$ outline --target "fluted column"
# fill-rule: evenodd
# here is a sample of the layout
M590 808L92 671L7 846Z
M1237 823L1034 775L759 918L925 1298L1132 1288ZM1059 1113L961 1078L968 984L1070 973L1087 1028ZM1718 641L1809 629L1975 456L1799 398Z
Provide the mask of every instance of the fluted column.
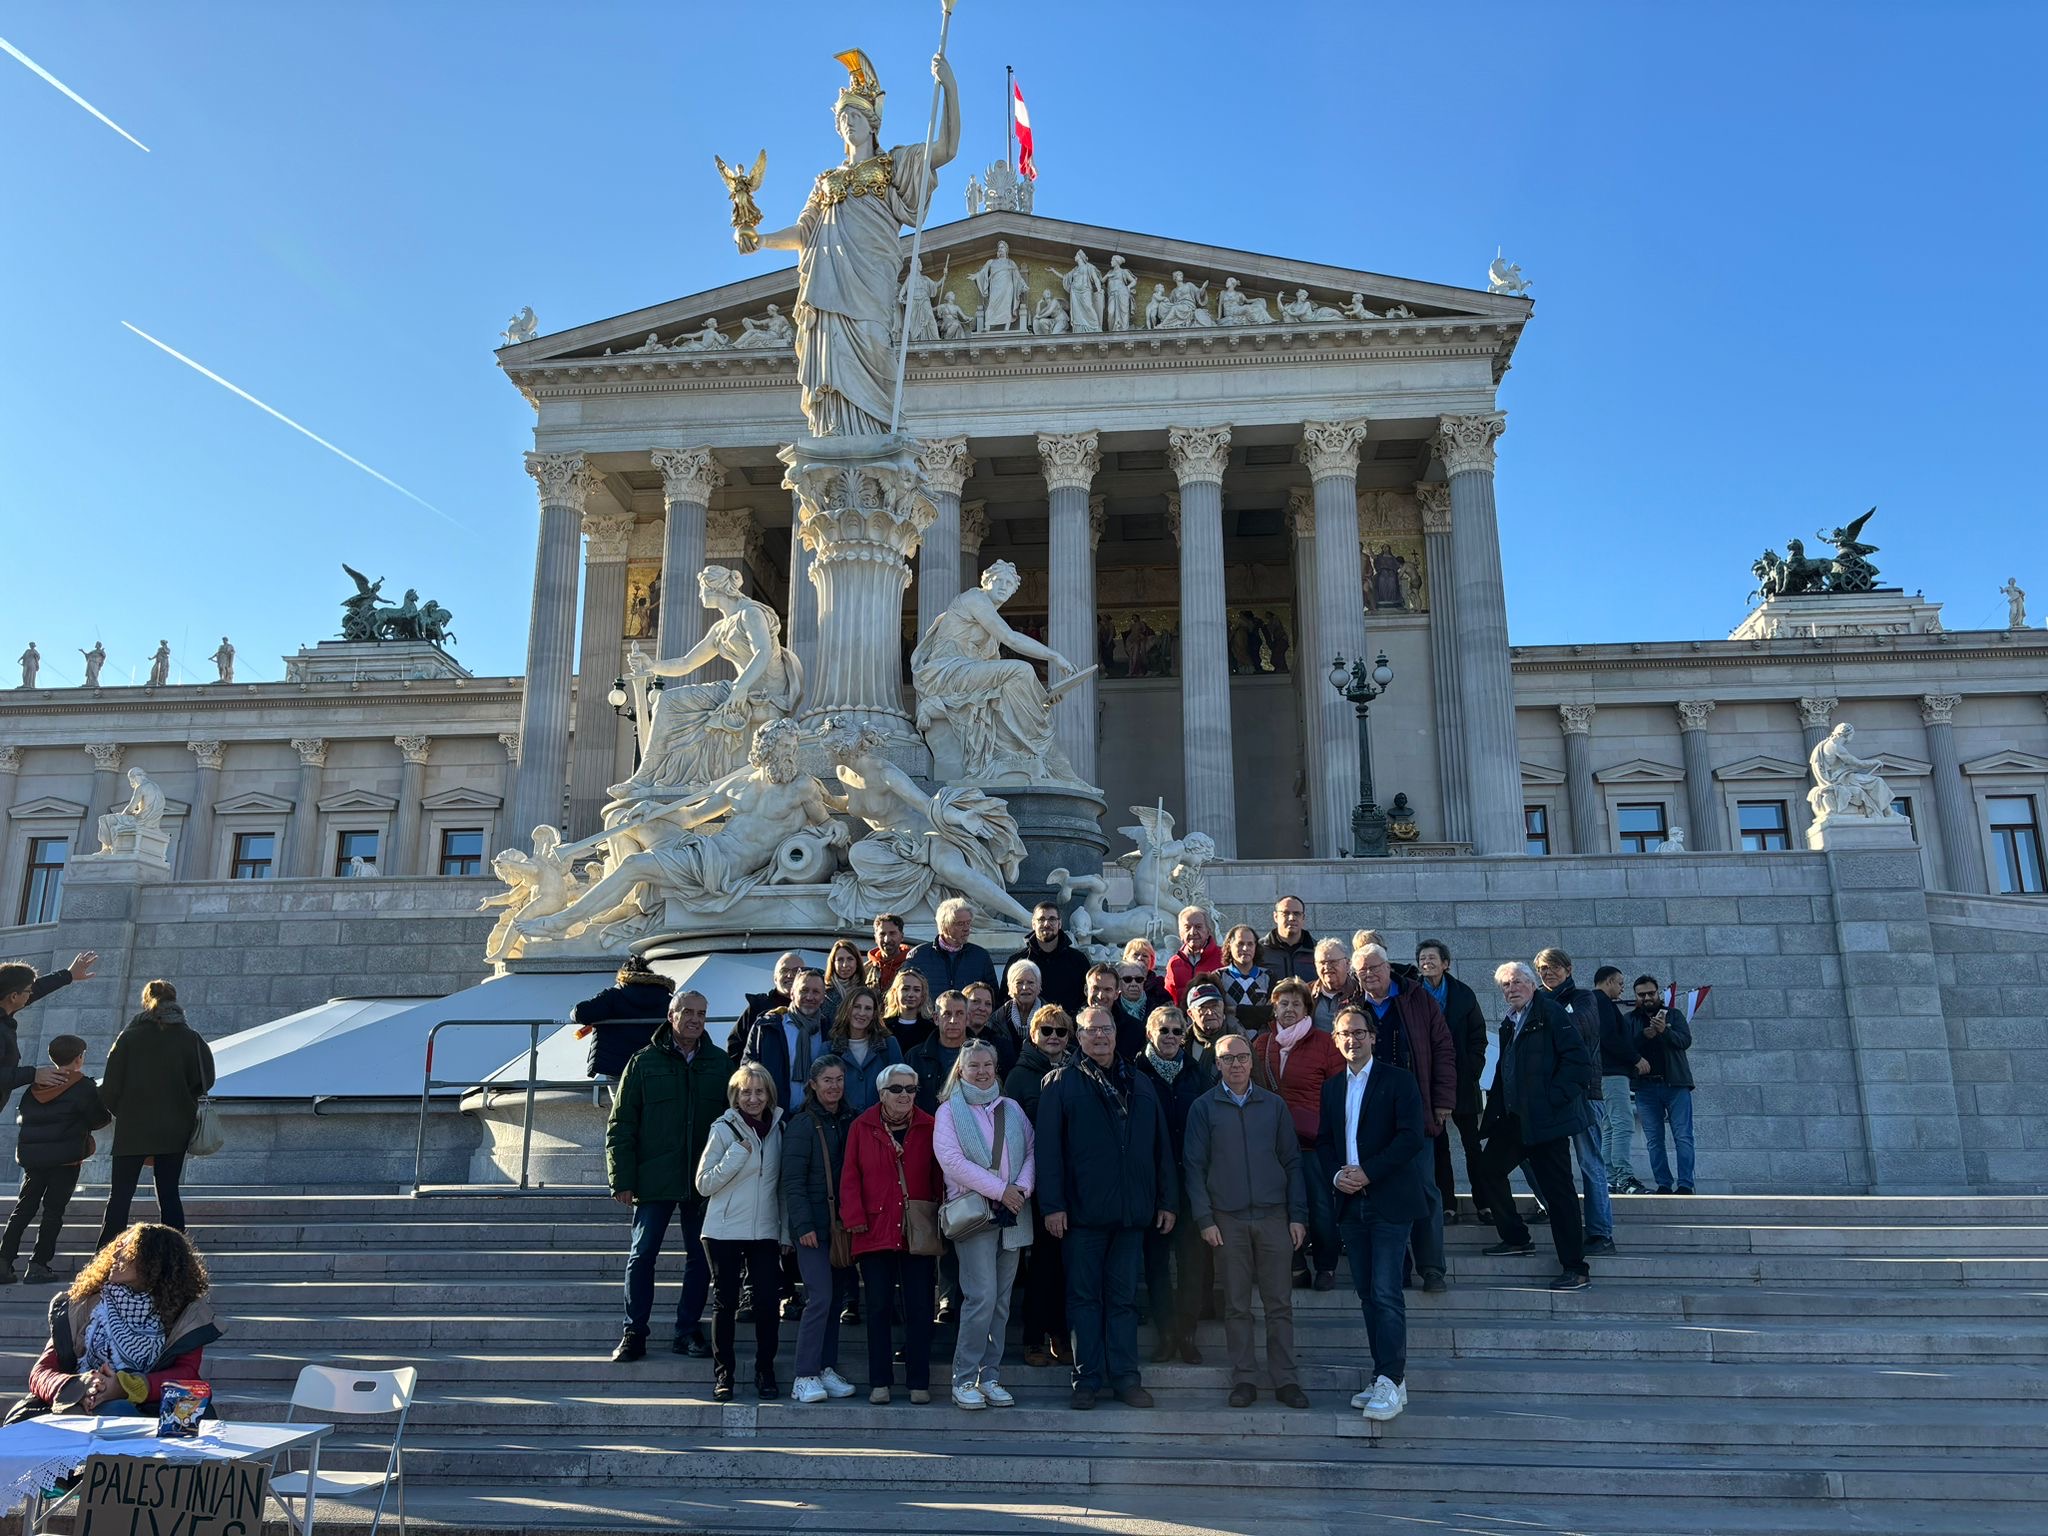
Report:
M961 581L960 590L965 591L979 584L981 550L991 529L984 499L962 502L960 522L961 556Z
M393 737L402 759L400 788L390 847L379 860L380 869L387 875L408 876L422 873L419 842L426 773L432 742L429 736L409 734ZM604 686L607 691L611 683L608 678Z
M607 697L618 675L627 592L627 550L635 519L629 514L585 514L581 525L587 541L567 837L576 840L598 831L610 785L619 779L617 718ZM409 866L391 866L391 874L413 873Z
M79 849L73 851L90 853L96 850L95 831L98 816L106 811L119 808L130 798L121 771L125 748L119 743L90 743L82 749L93 758L94 776Z
M15 801L21 760L21 749L15 744L0 744L0 826L4 826ZM15 890L13 870L8 865L5 843L0 843L0 892Z
M707 562L706 521L711 494L725 483L724 472L708 448L655 448L649 457L662 476L665 517L662 571L662 593L657 632L657 652L664 660L682 656L703 636L707 622L697 589L697 577Z
M1084 668L1096 660L1096 622L1094 542L1090 523L1090 492L1100 461L1098 433L1091 431L1075 434L1038 434L1037 445L1049 496L1048 642L1073 667ZM1053 704L1054 737L1081 781L1097 783L1097 676L1090 676L1061 695Z
M1444 833L1448 841L1464 843L1471 839L1464 737L1457 724L1462 707L1459 684L1454 552L1449 485L1424 481L1414 486L1425 535L1424 575L1428 585L1428 633L1432 667L1434 715Z
M788 590L786 610L789 616L785 644L798 657L807 679L816 664L818 631L817 591L812 576L812 555L802 536L801 500L792 493L792 516Z
M321 781L329 742L320 738L294 738L291 744L301 760L295 804L290 818L283 870L285 876L303 878L324 874L319 861L319 802Z
M1297 700L1301 746L1304 821L1309 856L1319 858L1335 857L1339 849L1326 843L1325 835L1331 822L1318 798L1326 789L1314 767L1322 758L1324 713L1318 691L1327 688L1327 652L1322 645L1317 621L1315 503L1312 487L1299 486L1289 489L1285 519L1292 539L1293 613L1294 629L1290 660Z
M1809 759L1812 752L1829 734L1831 713L1840 701L1834 696L1809 696L1798 699L1804 753Z
M1723 815L1715 794L1707 732L1708 720L1717 707L1713 700L1680 700L1675 706L1681 729L1682 759L1688 808L1687 847L1694 851L1723 851L1728 847Z
M1527 854L1504 589L1494 489L1495 442L1506 427L1503 412L1441 417L1436 449L1449 477L1452 522L1457 532L1452 546L1459 696L1458 717L1464 741L1471 839L1475 852L1484 855Z
M1590 726L1597 707L1589 703L1559 705L1559 711L1565 754L1567 800L1572 823L1572 851L1580 854L1611 853L1608 830L1596 788L1590 757Z
M1313 675L1304 683L1321 718L1321 750L1308 766L1312 801L1323 824L1315 846L1323 856L1351 851L1350 817L1361 795L1355 708L1328 684L1331 659L1341 654L1348 664L1366 653L1367 643L1357 501L1357 470L1369 423L1360 418L1342 421L1304 422L1300 456L1312 475L1315 505L1316 654L1311 660Z
M561 823L569 763L571 706L581 525L586 499L602 480L580 453L528 453L524 462L539 487L540 517L520 726L524 747L515 786L512 826L522 844L532 826Z
M225 745L217 739L195 739L185 743L197 761L191 806L178 855L176 877L185 880L204 880L216 878L212 848L214 806L219 794L219 776L224 760Z
M932 491L936 514L920 543L917 574L917 635L921 638L961 591L961 492L976 467L964 436L920 441L918 457Z
M1932 770L1932 783L1948 890L1971 894L1989 894L1990 888L1973 802L1963 776L1954 736L1953 713L1961 698L1956 695L1923 695L1921 712Z
M1224 578L1222 479L1229 460L1230 428L1226 426L1168 429L1168 459L1179 486L1180 508L1175 534L1180 548L1181 681L1185 830L1207 833L1216 844L1218 858L1235 858L1237 850L1227 617Z

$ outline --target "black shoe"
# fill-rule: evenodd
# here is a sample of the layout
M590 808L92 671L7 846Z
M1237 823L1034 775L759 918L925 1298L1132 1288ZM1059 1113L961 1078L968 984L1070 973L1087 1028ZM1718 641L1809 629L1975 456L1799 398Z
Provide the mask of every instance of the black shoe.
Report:
M1444 1225L1455 1225L1460 1224L1461 1218L1455 1206L1453 1205L1445 1208L1443 1219Z
M1495 1222L1492 1211L1482 1210L1475 1210L1475 1223L1484 1226L1494 1226Z
M1231 1408L1240 1409L1253 1405L1256 1400L1257 1394L1255 1387L1248 1383L1239 1383L1233 1386L1229 1394L1228 1403Z
M1149 1409L1156 1405L1151 1393L1141 1385L1135 1383L1118 1389L1116 1395L1119 1402L1128 1407L1139 1409Z
M1075 1410L1093 1410L1097 1404L1097 1392L1092 1388L1076 1385L1072 1390L1070 1398L1070 1407Z
M1590 1284L1590 1272L1583 1268L1573 1270L1566 1270L1550 1283L1549 1288L1553 1291L1574 1291L1586 1289Z
M1423 1272L1422 1290L1429 1294L1441 1294L1448 1290L1447 1278L1444 1272L1438 1269L1428 1269Z
M1539 1206L1529 1219L1533 1224L1548 1224L1551 1218L1547 1209Z
M1677 1195L1686 1196L1691 1196L1695 1193L1694 1189L1690 1186L1679 1185L1673 1192Z
M675 1346L675 1352L683 1354L691 1358L710 1358L712 1353L711 1343L699 1327L687 1335L679 1337Z
M627 1332L621 1338L610 1358L613 1363L628 1363L642 1359L646 1353L646 1341L643 1335Z
M1618 1251L1612 1237L1586 1238L1582 1251L1587 1255L1611 1255Z
M1182 1363L1190 1365L1200 1365L1203 1361L1203 1355L1196 1343L1192 1330L1180 1337L1178 1348L1178 1357Z
M1627 1195L1639 1195L1648 1193L1648 1188L1632 1175L1624 1180L1620 1193Z
M792 1321L800 1319L804 1308L803 1304L797 1297L791 1296L784 1298L781 1304L780 1315L782 1321Z
M721 1403L730 1402L734 1395L734 1387L731 1375L723 1371L718 1371L715 1376L712 1392L714 1401Z
M756 1381L756 1392L759 1399L765 1401L777 1399L782 1395L778 1382L772 1370L763 1372L757 1372Z
M1317 1271L1313 1283L1313 1289L1318 1292L1326 1292L1333 1291L1336 1286L1336 1276L1334 1270Z
M952 1325L956 1320L956 1309L952 1301L948 1300L940 1303L935 1313L934 1322L936 1327L944 1327Z
M1504 1241L1485 1247L1481 1251L1484 1256L1526 1256L1533 1255L1535 1251L1533 1242L1525 1239L1521 1241Z
M1672 1195L1674 1192L1671 1186L1659 1185L1654 1192L1659 1195Z
M11 1285L17 1283L20 1278L15 1269L11 1260L0 1264L0 1285Z
M840 1320L843 1325L858 1325L861 1320L861 1313L858 1303L850 1303L840 1312Z
M1275 1396L1279 1402L1290 1409L1305 1410L1310 1407L1310 1402L1304 1391L1298 1385L1288 1384L1277 1389Z
M1150 1357L1151 1363L1162 1364L1175 1360L1179 1353L1179 1343L1172 1334L1162 1333Z
M1307 1271L1296 1271L1292 1278L1292 1284L1294 1289L1302 1289L1309 1288L1313 1282L1313 1276Z

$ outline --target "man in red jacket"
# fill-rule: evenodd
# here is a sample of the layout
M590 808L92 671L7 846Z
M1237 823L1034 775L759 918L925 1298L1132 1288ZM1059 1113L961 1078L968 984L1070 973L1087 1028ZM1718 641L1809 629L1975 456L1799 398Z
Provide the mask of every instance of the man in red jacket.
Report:
M1179 947L1166 966L1165 988L1175 1005L1185 1009L1187 993L1195 975L1222 971L1224 962L1220 948L1215 942L1212 925L1207 911L1199 906L1188 906L1178 913Z
M1457 1094L1457 1066L1454 1044L1443 1015L1425 989L1416 981L1401 982L1394 978L1386 949L1374 943L1359 951L1357 972L1362 994L1361 1005L1370 1009L1377 1023L1374 1062L1399 1067L1412 1073L1420 1087L1425 1113L1426 1141L1418 1156L1427 1213L1414 1224L1411 1245L1426 1293L1441 1293L1447 1289L1442 1197L1434 1177L1435 1145L1455 1111Z

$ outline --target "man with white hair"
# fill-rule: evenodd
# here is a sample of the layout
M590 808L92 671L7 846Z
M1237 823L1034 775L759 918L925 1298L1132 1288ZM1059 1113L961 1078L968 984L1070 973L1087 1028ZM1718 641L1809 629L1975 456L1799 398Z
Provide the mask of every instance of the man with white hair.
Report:
M746 994L745 1006L726 1042L726 1054L736 1061L740 1058L753 1026L772 1012L788 1008L794 999L794 983L806 964L802 955L795 951L781 953L775 962L771 989L761 994Z
M1224 958L1214 936L1213 925L1207 911L1197 904L1182 908L1177 917L1179 946L1167 963L1164 983L1166 991L1176 1006L1185 1008L1187 994L1196 975L1220 973L1224 966Z
M973 909L964 898L954 897L941 901L936 912L936 937L911 949L903 964L919 972L928 983L929 994L935 998L946 991L963 991L970 982L980 980L995 988L998 980L993 960L985 948L972 942Z
M1494 972L1507 1010L1499 1031L1500 1053L1480 1130L1484 1143L1475 1196L1480 1207L1492 1211L1501 1241L1483 1250L1490 1257L1534 1254L1529 1228L1517 1210L1507 1179L1515 1166L1526 1165L1547 1208L1561 1272L1551 1284L1552 1290L1579 1290L1591 1283L1584 1250L1585 1231L1573 1174L1572 1142L1593 1120L1584 1094L1598 1075L1598 1062L1567 1014L1539 989L1535 971L1523 962L1507 962Z
M1357 979L1352 969L1350 952L1342 939L1328 938L1317 943L1314 951L1316 979L1310 994L1309 1013L1316 1029L1327 1033L1332 1029L1336 1013L1357 1001L1359 994Z

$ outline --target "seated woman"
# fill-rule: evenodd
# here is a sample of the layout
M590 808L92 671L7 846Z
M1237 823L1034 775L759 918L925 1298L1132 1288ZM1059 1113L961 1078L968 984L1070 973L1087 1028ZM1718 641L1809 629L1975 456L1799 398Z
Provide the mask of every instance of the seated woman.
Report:
M30 1372L29 1393L6 1415L9 1423L55 1411L108 1414L155 1413L165 1383L200 1376L204 1348L222 1335L205 1295L211 1282L204 1263L183 1233L165 1225L137 1223L118 1233L50 1304L51 1339Z

